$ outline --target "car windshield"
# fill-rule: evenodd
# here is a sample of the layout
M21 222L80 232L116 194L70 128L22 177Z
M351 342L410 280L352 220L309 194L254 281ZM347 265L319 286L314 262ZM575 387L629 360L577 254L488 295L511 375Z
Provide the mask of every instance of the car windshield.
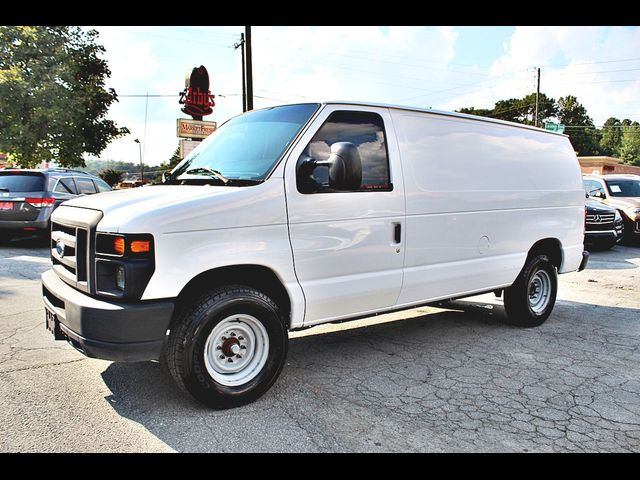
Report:
M640 180L630 180L606 180L607 185L610 191L612 196L617 197L640 197Z
M45 190L44 185L44 177L42 174L35 172L0 172L0 191L19 192L40 192Z
M320 105L314 103L282 106L253 111L236 117L228 121L207 138L173 169L169 182L195 179L213 181L226 185L218 176L229 180L230 185L242 183L241 181L256 182L263 181L302 128Z

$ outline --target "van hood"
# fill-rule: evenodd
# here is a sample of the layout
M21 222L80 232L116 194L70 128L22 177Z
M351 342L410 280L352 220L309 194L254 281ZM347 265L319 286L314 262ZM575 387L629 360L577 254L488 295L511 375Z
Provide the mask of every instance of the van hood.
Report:
M228 193L232 190L237 190L238 187L204 186L187 185L158 185L154 186L142 187L110 191L98 194L82 196L65 202L65 206L71 206L99 210L106 215L116 210L127 208L129 214L139 211L146 211L186 200L192 200L196 198Z
M213 230L217 229L286 223L286 212L284 200L284 186L282 178L272 178L262 183L251 186L241 186L162 185L119 190L81 197L65 202L62 206L98 210L103 212L103 217L98 226L98 231L122 233L153 233L158 234Z

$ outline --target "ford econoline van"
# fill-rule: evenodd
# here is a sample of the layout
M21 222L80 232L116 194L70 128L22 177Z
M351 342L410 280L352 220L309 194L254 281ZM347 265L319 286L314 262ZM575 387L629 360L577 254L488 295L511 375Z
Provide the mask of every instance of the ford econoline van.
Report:
M540 326L552 313L557 293L557 274L583 269L589 258L583 247L585 198L578 161L567 136L498 120L432 110L359 103L328 102L287 105L251 111L230 119L178 164L162 185L106 193L65 202L52 216L51 239L52 269L42 274L46 324L57 340L65 340L89 357L120 361L165 360L178 385L204 404L216 408L236 407L256 399L270 388L283 368L288 346L288 332L328 322L343 321L486 292L502 293L508 321L522 327Z

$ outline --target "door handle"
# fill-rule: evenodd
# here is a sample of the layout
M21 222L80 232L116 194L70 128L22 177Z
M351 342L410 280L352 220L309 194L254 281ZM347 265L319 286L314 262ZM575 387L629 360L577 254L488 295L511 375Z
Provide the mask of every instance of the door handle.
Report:
M402 239L401 232L401 223L393 223L393 234L394 244L398 245L399 244L401 243L401 237Z

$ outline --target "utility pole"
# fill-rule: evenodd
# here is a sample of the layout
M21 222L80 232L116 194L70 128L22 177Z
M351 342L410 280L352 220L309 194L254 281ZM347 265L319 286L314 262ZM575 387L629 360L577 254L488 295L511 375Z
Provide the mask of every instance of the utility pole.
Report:
M241 48L241 53L242 75L242 96L243 112L247 111L246 85L245 68L245 37L243 32L240 36L241 37L240 42L233 45L235 49Z
M252 67L251 35L251 26L245 26L244 58L246 86L246 111L249 111L253 109L253 90Z
M540 67L538 67L537 70L537 83L536 100L535 115L534 126L538 127L538 119L539 105L540 83Z
M137 138L133 141L139 145L140 168L141 178L141 182L143 185L144 181L144 172L143 165L142 150L142 146L140 141Z

